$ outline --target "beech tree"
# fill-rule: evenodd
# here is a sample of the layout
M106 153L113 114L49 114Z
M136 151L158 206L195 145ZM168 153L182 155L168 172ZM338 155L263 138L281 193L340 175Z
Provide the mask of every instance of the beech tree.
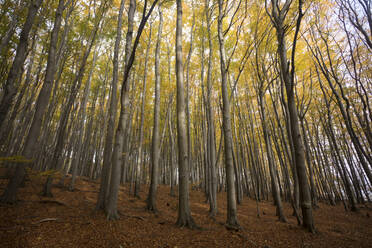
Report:
M195 228L196 226L192 217L189 204L189 163L187 139L186 113L185 106L185 98L184 89L183 70L182 47L182 0L176 0L177 7L176 30L176 61L177 95L177 134L178 154L179 176L179 196L178 211L177 226L186 226L190 228Z
M0 126L2 126L5 119L9 111L15 96L17 92L17 83L21 73L23 66L25 60L27 55L27 50L29 39L29 35L31 30L38 11L43 1L41 0L30 1L30 4L28 8L28 12L26 20L24 24L21 32L19 41L14 59L10 70L7 77L4 87L4 92L2 95L0 105Z
M160 80L161 82L160 73L160 49L162 37L163 14L161 8L161 4L157 7L159 8L158 12L159 16L159 23L157 39L155 55L155 82L154 117L154 126L152 139L151 156L151 165L152 163L151 172L151 180L148 198L147 201L147 208L152 211L157 212L156 201L156 197L158 184L158 180L159 172L158 174L160 153L159 144L159 126L160 104Z
M313 220L311 200L310 192L306 173L305 156L299 125L298 115L294 95L295 60L297 37L300 30L301 21L304 15L302 11L303 1L299 0L298 5L298 15L296 23L295 32L291 55L291 59L288 63L287 56L286 43L286 30L284 27L284 22L290 8L292 1L288 0L281 7L277 0L271 0L271 11L270 18L276 30L278 45L278 53L280 60L280 66L281 78L286 90L287 104L288 108L291 134L291 139L293 143L294 153L293 159L296 166L296 170L299 182L301 204L303 219L303 226L311 232L315 232Z
M226 223L229 228L238 228L239 224L237 218L236 195L236 191L234 174L233 155L233 151L231 123L230 102L227 85L227 76L228 70L226 62L226 55L224 41L224 33L222 27L224 17L226 13L224 13L224 0L219 0L218 3L218 38L219 44L221 79L221 85L223 104L223 108L222 112L223 118L224 146L224 152L226 171L227 197L228 206L227 215L227 219Z
M123 150L125 124L128 118L128 111L125 111L128 106L128 97L129 85L128 81L130 76L130 71L133 65L136 50L142 33L146 23L158 1L159 0L155 0L147 12L147 0L145 2L141 21L139 25L134 43L131 50L130 47L132 38L130 37L133 29L132 24L134 16L135 6L135 1L131 0L129 13L133 13L128 15L128 25L126 50L125 50L127 58L125 66L124 75L121 92L121 104L118 128L117 128L115 136L115 144L113 153L110 186L110 191L108 201L106 208L107 218L110 219L115 219L119 218L117 211L117 202L120 180L120 161L122 161L121 153Z

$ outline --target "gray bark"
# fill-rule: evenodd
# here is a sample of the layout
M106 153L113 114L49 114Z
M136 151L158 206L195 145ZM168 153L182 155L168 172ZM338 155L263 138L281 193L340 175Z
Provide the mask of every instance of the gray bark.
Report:
M266 119L264 96L263 97L264 92L262 92L262 87L260 91L258 94L258 102L260 107L261 115L261 123L265 142L266 148L267 157L269 166L270 175L272 183L273 196L275 204L276 204L277 212L280 221L285 222L287 222L286 218L284 214L283 209L281 198L278 186L278 181L276 175L276 168L273 155L271 140L270 136L270 132L267 126L267 122Z
M27 17L22 29L20 36L19 42L17 47L15 56L10 70L6 81L4 85L4 93L0 103L0 125L1 127L10 109L18 88L16 84L22 70L24 62L26 58L27 54L27 50L29 38L29 34L31 30L36 16L42 2L42 0L36 0L31 2L29 7Z
M306 171L305 156L300 130L297 110L294 94L294 81L295 67L294 62L296 44L301 22L303 16L302 9L303 0L299 0L298 14L295 33L292 50L291 61L291 68L289 67L289 63L287 57L284 22L286 15L292 2L291 0L286 0L282 8L280 8L277 0L271 0L271 4L272 10L270 18L276 30L276 34L278 43L278 53L280 61L280 67L281 77L286 89L287 97L287 102L291 133L291 138L293 142L294 152L294 159L296 166L299 184L301 204L303 219L303 226L311 232L315 232L313 217L312 212L311 198Z
M108 198L107 203L105 207L105 211L108 219L118 219L119 217L117 210L117 196L119 191L120 177L120 167L123 162L123 158L122 154L124 143L125 125L127 121L128 117L128 111L126 111L129 105L129 98L128 93L129 89L124 89L130 85L129 78L129 72L125 71L126 74L122 85L121 94L121 104L119 121L117 129L115 135L115 143L113 148L114 150L112 155L109 187ZM132 45L133 31L134 20L134 16L136 8L136 0L130 0L130 4L128 12L128 28L126 36L125 57L125 70L128 70L129 59Z
M210 188L209 193L210 209L209 211L211 216L215 216L218 212L217 197L217 182L216 165L217 167L216 158L215 130L214 123L214 114L211 102L212 102L212 75L213 47L211 31L211 14L209 8L209 0L206 0L206 16L207 26L208 42L209 54L208 58L207 81L207 97L206 101L207 117L208 130L207 131L208 153L208 157L210 172Z
M189 164L187 138L187 133L186 120L184 83L183 78L182 45L182 0L177 0L177 10L176 33L176 46L175 50L176 54L176 70L177 92L177 123L178 145L179 184L179 193L178 214L177 225L181 227L185 226L189 228L195 228L196 226L192 217L189 202L189 170L188 166Z
M108 191L110 179L110 172L112 151L114 139L114 133L116 116L117 104L117 93L118 75L119 69L118 60L121 40L122 20L123 13L125 0L121 0L120 7L118 15L118 20L116 32L117 32L114 49L113 66L113 76L111 89L109 114L107 126L107 133L105 139L104 153L103 162L103 166L101 176L101 181L100 188L96 205L96 209L104 209L107 201L108 195Z
M121 92L121 105L119 121L115 136L115 144L112 159L112 163L110 187L109 197L106 209L107 219L118 219L119 217L117 209L117 201L118 197L121 172L120 166L122 163L123 158L122 154L124 142L125 126L129 118L129 114L126 110L129 105L129 81L130 73L135 57L135 53L142 33L146 23L154 8L158 1L158 0L154 1L146 14L147 0L145 1L143 13L142 17L132 49L131 48L131 44L133 29L134 14L136 5L135 0L131 0L128 18L128 25L126 49L126 62L123 80Z
M77 124L77 141L75 154L72 163L71 168L72 166L72 176L69 188L70 191L74 191L76 178L77 176L78 171L78 167L81 162L80 160L82 148L82 143L85 125L84 124L86 120L86 109L89 95L92 76L95 65L97 58L97 45L95 48L92 65L89 74L88 78L85 84L85 90L84 88L83 98L81 101L80 107L77 118L78 123ZM85 164L81 164L82 167Z
M150 27L149 34L146 51L144 67L143 87L142 92L141 107L140 120L140 124L138 148L137 165L135 171L136 172L135 179L135 183L134 196L138 198L140 198L139 194L141 181L141 174L145 174L145 170L142 171L142 167L141 169L142 164L145 164L143 160L143 130L145 115L144 111L146 98L147 75L149 53L151 45L152 29L152 25L150 22ZM155 84L155 100L156 98L156 86ZM156 69L156 63L155 65L155 71Z
M155 54L155 88L154 111L154 124L152 140L151 162L152 166L151 175L151 181L147 203L147 209L151 211L157 212L156 198L157 192L159 163L160 152L159 143L159 128L160 106L160 85L161 81L160 74L160 50L162 35L163 18L162 14L161 5L159 5L159 23L157 40ZM163 125L166 126L166 121Z
M225 50L224 39L222 27L224 14L223 11L223 0L218 0L218 7L219 11L218 20L218 35L220 58L221 82L222 97L223 103L223 121L224 143L224 151L225 159L226 175L227 197L227 216L226 227L234 229L240 228L237 218L236 195L235 181L234 174L233 151L231 121L230 104L229 93L228 95L227 76L226 57Z

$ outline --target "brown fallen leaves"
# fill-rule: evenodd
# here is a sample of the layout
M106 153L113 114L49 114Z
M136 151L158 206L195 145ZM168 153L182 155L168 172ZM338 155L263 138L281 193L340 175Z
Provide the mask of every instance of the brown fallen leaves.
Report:
M141 200L128 196L129 185L121 186L119 205L121 216L119 221L107 221L103 213L94 211L99 183L83 178L77 181L77 191L71 192L57 187L53 187L54 199L44 198L38 195L42 188L43 181L39 180L28 181L25 188L20 189L18 204L12 206L0 205L0 247L118 247L167 247L171 248L194 247L369 247L372 243L372 220L366 216L370 209L363 208L357 213L345 212L342 205L333 207L320 203L320 208L314 211L315 223L318 233L315 235L308 233L296 224L296 219L291 215L292 211L289 204L285 204L285 213L289 222L285 223L278 222L275 213L275 208L271 202L259 202L260 209L266 213L257 219L256 202L245 197L242 204L238 206L238 216L242 229L238 231L228 230L221 223L225 223L226 213L226 194L221 192L218 196L219 213L214 220L208 217L208 211L209 207L202 192L194 190L190 191L190 198L192 214L196 223L203 230L190 230L186 228L178 228L175 224L177 217L177 198L169 196L169 187L160 185L158 195L158 204L159 212L155 215L145 210L146 205L145 201L148 190L147 186L142 186ZM6 180L0 180L0 194L6 185Z

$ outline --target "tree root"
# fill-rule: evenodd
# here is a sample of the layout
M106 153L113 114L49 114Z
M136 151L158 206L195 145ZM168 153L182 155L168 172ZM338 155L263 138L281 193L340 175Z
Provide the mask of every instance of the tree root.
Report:
M194 230L202 230L200 229L202 228L197 225L196 224L191 216L186 216L188 217L181 218L179 217L176 223L176 227L177 226L181 228L184 227Z
M120 217L117 211L115 211L117 210L113 211L109 210L111 211L106 211L107 219L108 220L118 220Z
M142 216L138 216L123 214L122 212L118 211L118 214L121 216L131 218L135 218L140 220L145 221L145 218L141 217Z
M279 216L278 220L283 223L288 223L288 222L285 216L280 216L279 214L278 218Z
M152 213L157 214L158 213L158 209L152 205L151 206L147 205L146 208L146 210Z
M227 230L233 231L237 231L242 230L242 227L238 224L233 224L235 225L225 223L224 225Z

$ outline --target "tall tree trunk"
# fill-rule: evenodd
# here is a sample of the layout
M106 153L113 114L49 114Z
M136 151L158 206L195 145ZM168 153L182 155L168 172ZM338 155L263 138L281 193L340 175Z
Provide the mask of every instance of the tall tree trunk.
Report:
M311 194L312 204L314 208L318 207L317 200L317 192L316 192L313 169L312 157L310 148L309 144L310 142L308 141L307 134L305 128L304 122L306 122L306 120L304 116L300 118L300 122L303 136L303 141L305 146L305 150L306 160L308 167L310 179L310 186Z
M291 138L293 142L294 150L294 156L299 184L301 204L303 219L303 226L311 232L315 232L312 212L311 197L306 171L305 157L301 135L299 127L299 123L297 109L294 94L295 54L296 44L301 22L303 16L302 9L303 1L299 0L298 14L290 64L292 65L290 69L287 57L284 22L287 12L292 2L291 0L286 0L282 8L279 7L280 3L276 0L272 0L271 3L272 10L271 15L271 19L276 31L278 46L278 53L280 60L280 64L281 78L286 89L287 97L287 102L289 115L291 134Z
M176 180L175 179L175 166L177 162L174 141L173 133L172 128L173 130L172 121L172 116L170 113L170 117L168 121L169 128L170 152L170 192L170 196L174 197L175 195Z
M190 45L187 58L186 59L186 94L185 98L186 104L186 109L187 131L187 136L188 152L188 156L189 170L193 164L192 157L192 152L191 135L190 130L191 126L190 119L190 111L189 107L190 97L189 98L190 92L190 85L189 87L190 81L190 63L193 50L193 41L194 33L195 21L194 4L193 0L192 1L192 24L190 34Z
M133 30L134 16L136 5L135 0L131 0L128 17L128 25L126 51L126 62L121 92L121 106L118 127L115 136L115 144L112 159L112 164L109 196L107 205L105 211L108 219L118 219L119 217L117 210L117 201L118 197L121 172L120 166L122 163L123 158L122 154L124 142L125 126L129 118L129 113L126 109L129 105L129 81L130 73L135 57L135 53L140 40L140 38L146 23L154 8L158 1L156 0L153 2L148 12L146 14L147 0L145 1L143 13L142 17L132 49L130 50Z
M119 218L117 211L117 196L119 191L120 175L120 167L123 163L123 158L122 153L124 145L124 139L125 125L128 118L128 113L127 109L129 104L129 100L128 93L129 89L125 89L125 86L129 88L130 80L129 72L125 71L126 75L127 74L123 81L127 82L122 84L121 95L121 102L119 121L114 140L115 140L111 162L111 167L110 176L108 197L107 204L105 204L105 210L108 219L115 219ZM132 44L133 34L134 16L136 8L136 0L130 0L130 3L128 13L128 27L126 36L125 55L125 70L127 70L129 61Z
M108 116L107 133L105 139L104 153L103 162L103 166L101 174L101 179L100 188L96 205L96 209L105 209L106 202L107 202L110 177L111 160L113 143L114 141L114 135L115 125L117 106L117 89L119 68L118 64L118 60L120 48L121 37L122 23L122 19L124 7L125 0L121 0L120 7L118 15L117 30L116 29L117 34L115 42L114 50L113 65L113 74L111 90L110 98L109 117Z
M1 37L0 44L0 58L3 54L3 49L8 46L9 43L12 37L13 36L17 26L19 16L15 13L14 12L11 16L11 20L9 24L8 25L6 33ZM18 7L22 8L21 6Z
M276 175L276 170L274 161L271 141L270 136L270 132L267 126L265 108L264 95L263 97L264 92L262 91L262 87L263 85L261 83L261 87L258 93L258 101L260 109L261 115L261 123L265 142L266 148L267 157L269 166L270 175L272 183L273 196L275 204L276 204L277 212L280 221L285 222L287 222L286 218L284 214L283 209L281 198L278 186L278 181Z
M139 146L138 150L137 165L135 170L136 172L135 179L135 183L134 196L138 198L140 198L139 194L141 181L141 174L144 174L144 169L142 172L142 164L146 164L145 163L143 159L144 152L143 151L143 130L145 114L144 112L146 97L147 76L148 62L149 55L151 44L152 29L152 25L150 22L150 29L149 34L146 51L144 67L144 73L143 84L141 108L140 118L139 139L138 146ZM156 94L156 87L155 89L155 96Z
M237 219L236 194L235 181L234 174L233 151L231 123L230 105L230 101L228 92L227 81L226 55L225 52L224 39L222 27L224 14L223 13L223 0L218 0L218 7L219 11L218 20L218 35L220 58L221 80L221 85L223 104L223 121L224 143L224 149L226 172L227 200L227 219L226 224L228 228L236 229L241 227L240 226Z
M178 214L177 225L181 227L185 226L191 228L195 228L196 226L192 217L189 204L189 167L188 169L189 161L188 154L186 118L184 89L182 53L182 0L177 0L177 10L176 33L176 46L175 50L176 54L176 70L177 92L177 123L178 145L179 184L179 199Z
M157 212L156 200L158 180L159 174L158 172L160 152L159 143L159 128L160 106L160 85L161 81L160 74L160 53L162 34L163 18L162 13L161 6L159 3L159 24L155 55L155 88L154 111L154 124L152 140L151 162L152 166L151 175L151 181L147 203L147 209L151 211ZM166 119L163 125L166 126Z
M55 70L56 47L57 47L58 36L61 24L62 14L64 7L64 0L60 0L56 11L53 30L52 30L46 71L44 83L40 92L36 103L34 116L25 144L22 154L29 159L33 159L35 145L39 137L42 124L43 115L48 105L51 90L53 85ZM12 89L14 81L11 77L19 77L15 74L19 73L19 69L15 68L18 66L22 67L26 54L28 38L28 34L32 26L33 21L40 6L42 1L38 0L34 3L31 3L27 19L21 34L20 40L15 59L6 84L6 88L10 87L9 94L12 94ZM25 174L25 165L18 165L15 176L11 179L2 197L2 201L9 202L14 202L16 199L17 189ZM10 105L12 100L10 100L8 106ZM3 101L0 106L0 110L3 103ZM4 98L8 95L5 93ZM2 121L0 118L0 126Z
M97 58L97 47L96 45L95 49L92 63L88 78L85 84L85 90L84 88L83 98L81 101L80 107L77 118L77 126L78 130L77 139L76 149L74 157L72 161L72 177L70 182L69 189L70 191L74 191L75 183L78 171L78 167L79 165L84 166L84 164L81 164L81 159L82 143L84 131L84 124L86 121L86 111L87 103L89 95L92 76L95 65Z
M212 101L212 75L213 47L211 31L211 14L209 9L209 5L210 1L206 0L205 2L207 27L209 55L208 58L207 83L207 99L206 103L207 115L207 120L208 128L207 132L208 154L207 153L209 163L210 171L210 185L209 196L210 208L209 212L212 217L216 215L218 211L217 198L217 184L216 165L217 167L216 158L215 130L214 123L214 114L211 103Z
M0 127L1 127L8 113L11 108L12 103L17 92L17 81L23 68L23 65L26 58L29 38L29 34L31 30L37 13L41 5L42 0L34 0L36 1L31 1L29 6L28 11L27 17L22 29L20 36L19 42L17 47L15 56L10 70L6 81L4 85L4 93L0 103ZM3 201L7 201L11 198L5 199L3 195Z

